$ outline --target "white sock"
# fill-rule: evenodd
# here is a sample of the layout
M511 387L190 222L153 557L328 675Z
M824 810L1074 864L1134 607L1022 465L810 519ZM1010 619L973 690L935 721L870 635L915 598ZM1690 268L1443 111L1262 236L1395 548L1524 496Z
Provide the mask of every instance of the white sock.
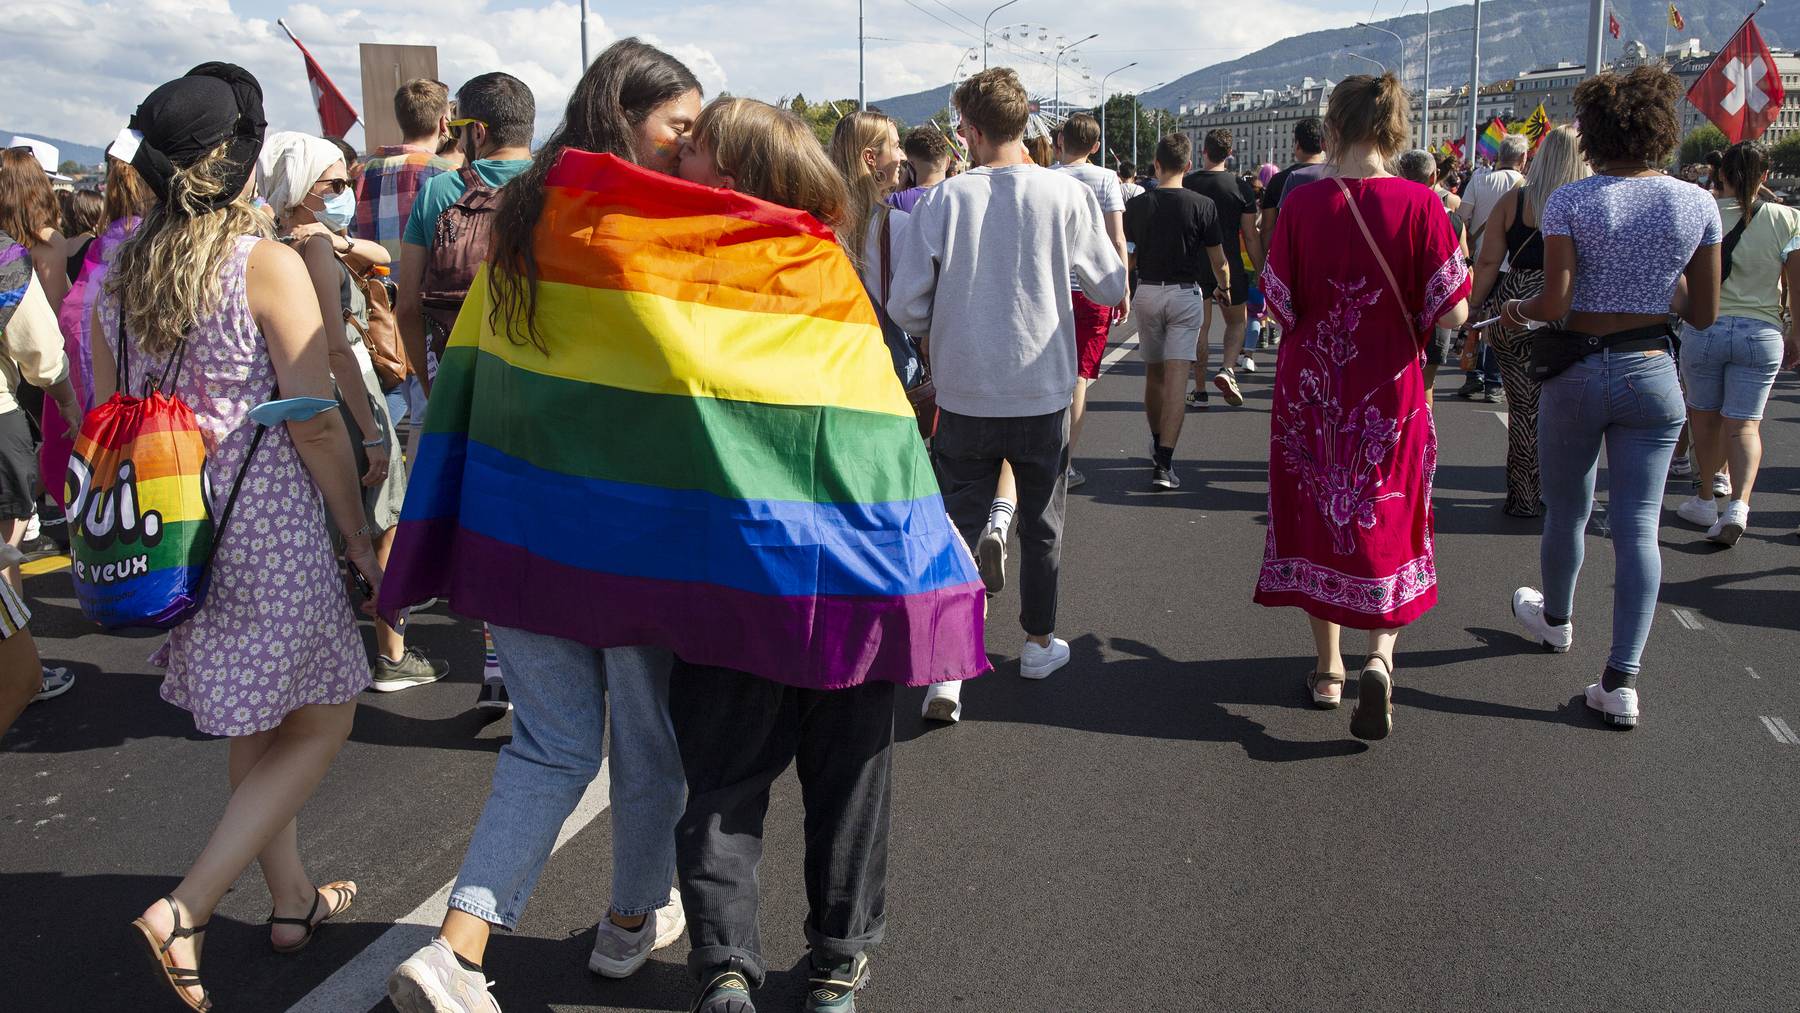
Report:
M996 497L992 502L990 510L989 527L996 529L1003 540L1007 537L1016 512L1016 503L1010 500Z

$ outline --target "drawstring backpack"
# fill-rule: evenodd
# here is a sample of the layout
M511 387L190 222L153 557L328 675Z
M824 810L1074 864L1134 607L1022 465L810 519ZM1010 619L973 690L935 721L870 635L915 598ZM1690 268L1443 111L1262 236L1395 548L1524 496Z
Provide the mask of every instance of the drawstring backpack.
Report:
M217 524L213 521L212 492L205 470L207 450L193 410L175 391L188 343L182 339L159 379L147 382L148 395L133 397L127 391L129 347L121 307L115 395L86 415L69 462L66 482L74 588L83 612L104 629L137 628L172 629L194 614L204 603L211 563L246 472L266 429L258 425Z

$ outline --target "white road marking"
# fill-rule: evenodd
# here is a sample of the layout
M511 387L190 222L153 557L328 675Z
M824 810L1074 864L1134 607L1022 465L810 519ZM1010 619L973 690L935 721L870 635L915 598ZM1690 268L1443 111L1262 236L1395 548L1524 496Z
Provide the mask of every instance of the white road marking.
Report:
M395 967L433 939L455 882L451 880L411 911L289 1009L288 1013L339 1013L368 1010L386 999L386 980ZM552 855L609 807L609 770L605 764L564 824L553 847Z
M1671 611L1678 622L1688 629L1693 630L1702 630L1702 625L1698 617L1689 610L1681 608L1671 608Z
M1138 346L1138 340L1135 333L1104 356L1102 360L1099 372L1103 376L1115 365Z
M1497 417L1504 427L1510 427L1510 416L1508 411L1491 411L1490 413Z
M1796 735L1786 722L1779 717L1759 716L1765 727L1778 742L1785 745L1800 745L1800 735Z
M1752 679L1760 680L1760 677L1757 673L1754 668L1746 667L1746 670Z

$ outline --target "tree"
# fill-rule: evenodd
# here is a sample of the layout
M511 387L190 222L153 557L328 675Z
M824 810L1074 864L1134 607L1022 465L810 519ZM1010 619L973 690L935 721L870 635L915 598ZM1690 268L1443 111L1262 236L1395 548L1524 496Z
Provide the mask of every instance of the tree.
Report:
M74 175L82 173L84 170L82 166L73 160L63 160L58 167L58 173L65 175Z
M1110 169L1133 159L1133 130L1134 96L1125 94L1109 96L1105 108L1105 149L1100 156L1101 163ZM1154 152L1158 138L1151 111L1140 103L1135 103L1137 127L1137 162L1149 163Z
M809 103L803 94L796 94L792 99L779 102L807 122L822 145L828 146L833 132L839 120L857 109L857 101L853 98L844 99L833 102Z
M1681 165L1692 165L1703 161L1709 152L1722 150L1730 144L1721 130L1709 123L1692 130L1683 140L1679 149L1678 160Z
M1772 147L1770 154L1774 175L1784 177L1793 177L1800 176L1800 133L1786 138Z

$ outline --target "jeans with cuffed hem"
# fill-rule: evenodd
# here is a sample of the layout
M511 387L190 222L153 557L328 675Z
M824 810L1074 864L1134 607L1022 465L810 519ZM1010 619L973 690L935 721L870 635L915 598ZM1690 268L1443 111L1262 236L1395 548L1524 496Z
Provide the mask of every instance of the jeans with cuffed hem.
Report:
M1745 317L1720 317L1711 327L1703 329L1683 326L1680 368L1688 404L1696 410L1717 413L1726 418L1741 421L1760 421L1782 362L1784 346L1782 328L1762 320Z
M504 671L513 708L513 738L499 753L490 791L448 905L509 930L515 927L564 823L601 767L604 729L611 729L609 784L613 831L613 910L626 917L652 912L668 904L674 873L674 830L685 805L685 780L668 708L670 652L648 647L593 649L574 641L496 625L490 627Z
M730 965L759 987L766 976L758 917L758 874L771 785L791 765L796 767L804 804L804 880L809 908L805 936L819 963L842 963L880 942L884 935L895 687L885 681L828 691L795 688L730 669L686 664L677 660L671 680L670 704L688 780L689 802L676 831L678 864L691 944L688 968L703 983L710 972Z
M1661 557L1657 539L1669 465L1686 413L1671 354L1604 351L1586 356L1564 372L1542 383L1538 407L1539 459L1545 515L1539 554L1547 615L1572 617L1575 586L1584 558L1586 525L1593 506L1598 457L1605 447L1609 476L1607 511L1615 558L1612 636L1608 665L1622 673L1638 675L1642 652L1652 624L1661 578Z

